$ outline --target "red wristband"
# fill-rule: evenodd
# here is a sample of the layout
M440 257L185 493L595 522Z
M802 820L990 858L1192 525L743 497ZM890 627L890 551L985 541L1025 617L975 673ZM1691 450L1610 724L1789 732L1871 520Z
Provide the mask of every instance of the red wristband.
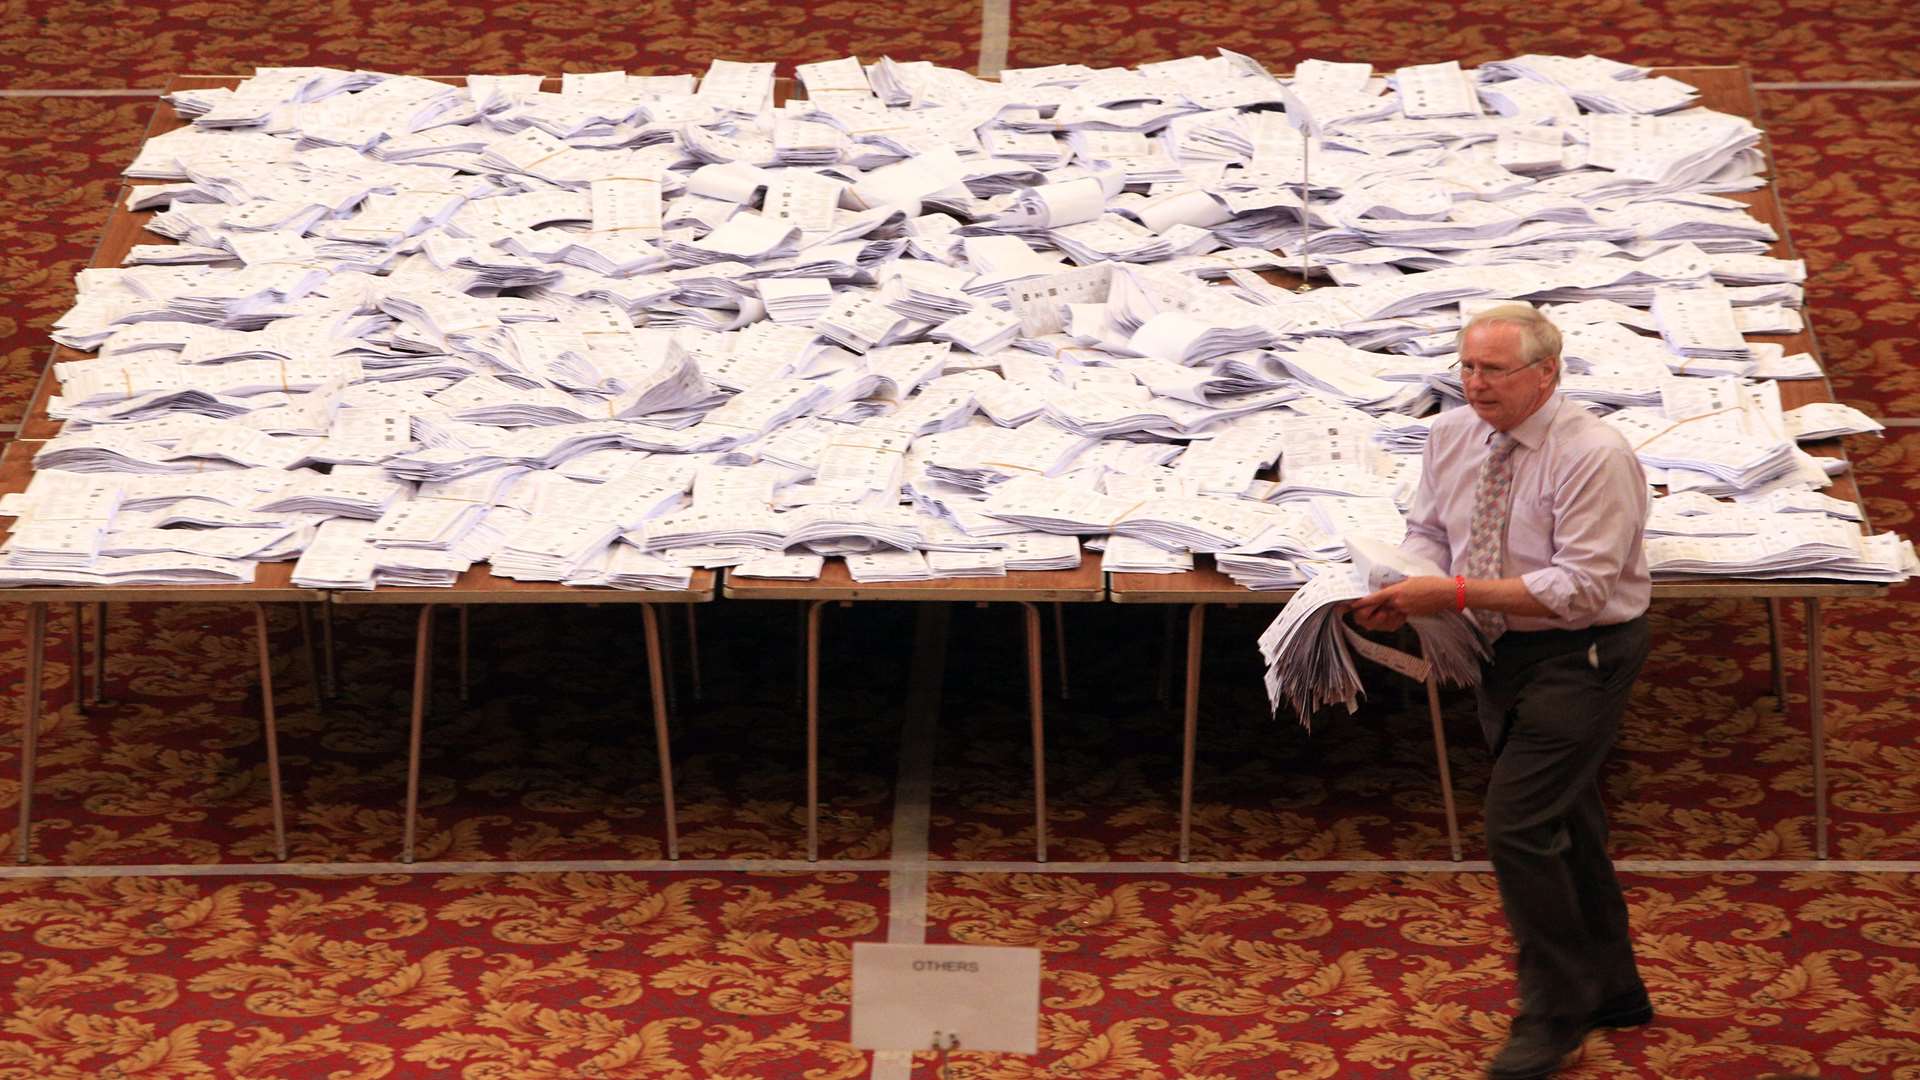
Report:
M1456 575L1455 579L1456 587L1456 611L1463 612L1467 609L1466 580L1463 575Z

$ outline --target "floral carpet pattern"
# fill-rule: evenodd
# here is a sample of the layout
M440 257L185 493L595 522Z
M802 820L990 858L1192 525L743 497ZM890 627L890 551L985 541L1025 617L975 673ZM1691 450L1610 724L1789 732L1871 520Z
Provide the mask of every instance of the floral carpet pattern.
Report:
M1289 1080L1351 1076L1478 1077L1514 1006L1507 955L1511 947L1491 875L1355 873L1314 880L1299 874L1199 878L975 874L943 875L932 888L933 941L1038 947L1044 954L1042 1062L982 1055L971 1076L1007 1080L1066 1073L1084 1077L1283 1077ZM1799 874L1757 889L1753 875L1624 875L1640 968L1660 1019L1647 1028L1592 1034L1561 1076L1569 1080L1649 1077L1754 1077L1781 1072L1909 1076L1920 1059L1920 958L1911 935L1920 922L1916 882L1828 874Z
M728 878L569 874L244 881L162 878L0 882L0 922L10 946L0 952L0 1076L65 1080L206 1076L371 1078L456 1072L467 1077L850 1077L866 1072L865 1058L844 1042L852 941L876 938L886 898L884 874L732 875Z
M855 1077L867 1073L867 1056L847 1045L852 943L884 939L883 874L626 875L518 873L311 879L109 878L1 882L0 1078L387 1076L457 1073L469 1077ZM971 1080L1315 1078L1383 1074L1436 1080L1477 1076L1512 1012L1507 935L1489 874L1076 875L936 873L929 887L929 942L1035 947L1043 952L1041 1051L1034 1057L957 1053L954 1074ZM1920 878L1811 872L1767 880L1746 874L1626 874L1641 970L1660 1018L1649 1028L1592 1034L1562 1075L1569 1080L1748 1077L1779 1073L1913 1077L1920 1045Z
M34 865L222 864L219 875L0 878L0 1079L109 1077L834 1078L867 1075L871 1059L846 1044L851 943L886 939L889 881L884 871L271 875L244 868L274 860L251 613L235 606L113 606L104 702L76 710L67 610L55 608L32 851ZM1047 958L1039 1056L955 1055L955 1075L986 1078L1474 1078L1503 1034L1512 1005L1510 946L1490 876L1474 873L1073 874L1070 861L1165 862L1178 846L1179 711L1161 695L1181 646L1158 611L1097 606L1066 611L1071 697L1047 699L1052 873L939 872L940 862L1033 857L1025 692L1005 612L955 611L932 781L928 941L1038 946ZM851 54L973 67L984 48L981 6L941 0L684 3L206 0L195 4L0 0L0 90L160 86L171 75L307 63L417 71L700 71L713 56L791 63ZM1789 1074L1920 1079L1920 874L1625 873L1641 964L1661 1018L1649 1028L1592 1035L1564 1076L1726 1078ZM1747 63L1760 84L1920 79L1920 8L1890 0L1606 0L1580 5L1293 0L1261 5L1014 0L1006 63L1132 64L1226 46L1283 69L1308 56L1401 63L1588 51L1646 64ZM609 609L473 613L471 697L457 688L454 635L443 625L425 745L418 857L479 862L663 858L666 833L634 613ZM1619 857L1785 860L1814 854L1802 613L1785 611L1787 700L1773 696L1766 609L1750 600L1658 604L1652 655L1605 779ZM1192 854L1216 861L1446 859L1447 844L1423 699L1393 687L1313 736L1268 718L1250 640L1267 615L1255 608L1216 614L1209 625ZM1838 397L1881 417L1919 417L1920 93L1895 85L1759 90L1779 190L1809 272L1808 307ZM799 858L805 847L804 741L795 674L799 620L781 605L703 607L698 695L684 616L674 617L673 752L683 858ZM399 854L413 619L407 609L336 613L340 696L318 701L296 611L269 608L291 857L298 863L387 863ZM46 328L67 305L155 105L150 97L0 97L0 425L18 420L47 356ZM1920 586L1826 605L1828 768L1835 858L1920 860ZM913 646L911 613L870 604L828 619L822 726L821 857L875 861L890 856L898 734ZM1920 490L1920 429L1897 427L1847 444L1874 525L1912 533ZM23 610L0 603L0 841L10 852L17 809ZM1485 762L1467 701L1449 697L1446 722L1467 857L1478 858Z
M1453 59L1469 65L1527 53L1570 55L1596 54L1648 66L1746 64L1761 82L1913 79L1920 75L1920 11L1897 0L1603 0L1582 4L1517 4L1494 0L1433 4L1412 0L1307 0L1209 5L1166 0L1157 3L1113 4L1089 0L1019 0L1014 5L1009 66L1030 66L1074 60L1091 65L1131 64L1218 46L1249 54L1283 71L1308 58L1371 62L1376 70Z

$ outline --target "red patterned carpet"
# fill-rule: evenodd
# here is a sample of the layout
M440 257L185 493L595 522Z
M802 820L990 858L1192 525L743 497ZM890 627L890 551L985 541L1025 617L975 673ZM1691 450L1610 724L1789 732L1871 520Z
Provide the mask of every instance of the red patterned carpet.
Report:
M932 940L1039 947L1045 955L1042 1056L1055 1058L1047 1068L982 1054L975 1076L999 1079L1063 1074L1091 1077L1478 1077L1513 1008L1505 951L1511 947L1490 874L1269 875L1226 878L947 874L931 889ZM1798 875L1757 888L1752 875L1635 875L1624 876L1642 975L1661 1019L1648 1028L1590 1035L1564 1080L1651 1077L1758 1077L1778 1071L1909 1077L1920 1058L1920 966L1878 954L1886 947L1911 950L1920 902L1913 883L1827 874Z
M623 69L647 73L704 68L711 57L799 62L850 54L918 59L971 68L981 41L981 5L940 0L864 4L849 0L741 0L726 4L527 0L500 7L463 0L426 0L406 5L354 0L318 5L288 0L206 0L186 6L98 0L14 1L0 6L0 87L156 86L173 73L230 73L260 66L299 64L432 71ZM1450 58L1474 63L1527 52L1600 54L1644 64L1748 63L1761 81L1896 79L1920 77L1920 12L1901 0L1599 0L1595 3L1518 5L1482 0L1440 6L1403 0L1306 0L1208 5L1173 1L1121 5L1078 0L1018 0L1012 4L1008 63L1021 67L1073 60L1096 65L1129 64L1224 46L1285 66L1301 58L1367 59L1382 67Z
M152 99L0 98L0 246L0 424L19 421L50 348L47 331L54 319L72 304L74 274L86 265L103 230L119 184L119 170L133 158L155 105Z
M0 1077L385 1077L457 1071L468 1077L853 1077L867 1072L866 1058L846 1045L851 943L884 939L885 881L881 874L628 875L578 873L295 879L146 878L0 882L0 920L16 950L0 953ZM929 890L929 941L1037 947L1044 952L1042 1048L1035 1058L958 1053L954 1075L979 1080L1400 1076L1437 1080L1478 1076L1512 1009L1507 935L1488 874L1188 875L934 874ZM1756 1077L1777 1072L1910 1078L1920 1055L1920 880L1876 875L1627 874L1641 969L1661 1018L1650 1028L1590 1035L1566 1080Z
M0 1078L61 1077L852 1077L869 1068L845 1043L849 943L886 937L886 873L254 876L236 866L273 860L249 612L188 605L112 609L108 705L59 711L43 741L34 852L39 865L228 864L239 876L0 880ZM1486 874L1074 874L932 874L928 940L1038 945L1048 954L1041 1052L1034 1060L959 1055L956 1074L982 1078L1473 1077L1502 1034L1512 992L1504 924ZM170 74L313 63L409 70L700 70L711 56L799 61L856 53L972 66L982 51L980 8L958 3L513 4L25 3L0 3L0 88L156 86ZM1662 1017L1651 1029L1592 1036L1569 1077L1920 1076L1920 874L1627 874L1643 968ZM1007 63L1137 63L1226 45L1284 67L1306 56L1398 63L1589 50L1642 63L1747 63L1761 82L1920 79L1920 8L1895 2L1491 4L1334 3L1093 5L1080 0L1016 0ZM665 853L653 740L634 681L638 617L614 610L474 614L472 704L455 692L452 633L443 633L423 781L420 858L441 860L654 859ZM1752 601L1659 605L1653 656L1606 780L1620 857L1803 859L1813 854L1803 626L1788 612L1788 711L1771 696L1765 611ZM1265 616L1242 609L1210 625L1193 855L1203 859L1445 859L1446 843L1422 703L1390 693L1312 738L1268 718L1250 642ZM1839 397L1880 416L1920 416L1912 235L1920 235L1920 94L1897 89L1761 91L1786 210L1811 271L1808 304ZM700 612L706 696L695 702L682 657L673 735L683 857L796 858L804 849L804 760L790 611L721 603ZM1102 606L1067 612L1074 698L1047 703L1054 859L1128 862L1169 860L1177 841L1178 713L1155 694L1166 643L1160 612ZM0 424L15 421L154 102L133 98L0 98ZM316 703L292 611L271 611L293 859L384 863L399 853L412 618L403 610L340 614L341 699ZM1827 696L1833 854L1846 859L1920 860L1920 586L1828 606ZM1024 689L1003 612L956 611L932 785L932 860L1032 858ZM822 857L887 859L912 620L877 604L832 616L824 676ZM1912 534L1920 490L1920 428L1848 442L1874 524ZM1450 738L1468 858L1477 858L1484 759L1464 701L1452 700ZM19 693L7 674L0 713L0 822L17 812ZM20 671L22 611L0 604L0 672ZM72 665L62 638L52 652L50 698L66 702ZM575 649L576 666L554 670L554 641Z
M436 73L623 70L645 74L704 70L712 57L791 64L854 54L928 60L947 66L972 67L978 57L980 6L960 0L894 0L873 5L850 0L737 0L719 5L656 0L612 3L601 0L522 0L504 5L458 0L419 0L406 4L361 0L316 4L293 0L206 0L186 5L92 0L11 1L0 8L0 87L155 87L175 73L231 74L262 66L313 65Z
M1018 0L1008 61L1014 67L1074 60L1093 65L1139 63L1218 45L1251 55L1284 69L1306 58L1371 61L1377 69L1449 59L1471 64L1527 53L1596 54L1645 65L1748 64L1759 81L1906 80L1920 75L1920 10L1899 0L1757 0L1606 0L1577 4L1517 4L1486 0L1434 5L1411 0L1304 0L1266 4L1238 3L1211 5L1170 2L1123 5L1086 0Z
M851 942L883 936L884 874L675 876L572 874L249 880L159 878L0 883L0 922L16 951L0 952L0 1078L323 1077L338 1080L459 1073L472 1078L851 1077L867 1071L863 1057L844 1043Z

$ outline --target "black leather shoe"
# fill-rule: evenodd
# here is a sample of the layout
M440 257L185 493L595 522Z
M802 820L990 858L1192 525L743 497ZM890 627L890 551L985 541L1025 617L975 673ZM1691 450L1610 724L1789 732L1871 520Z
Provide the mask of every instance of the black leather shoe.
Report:
M1579 1048L1589 1027L1577 1021L1549 1020L1520 1016L1514 1021L1507 1041L1487 1067L1487 1080L1540 1080L1553 1074L1567 1055Z
M1614 996L1599 1004L1588 1017L1587 1022L1591 1027L1620 1028L1637 1027L1648 1023L1653 1019L1654 1011L1647 993L1643 986Z

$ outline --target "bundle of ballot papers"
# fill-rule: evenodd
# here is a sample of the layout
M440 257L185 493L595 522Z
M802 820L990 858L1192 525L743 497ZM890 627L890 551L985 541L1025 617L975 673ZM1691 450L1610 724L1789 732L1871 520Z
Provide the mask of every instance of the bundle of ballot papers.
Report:
M1439 568L1418 556L1357 534L1344 539L1354 558L1351 563L1319 564L1311 580L1290 599L1259 639L1259 649L1267 664L1266 684L1271 707L1277 711L1283 702L1309 727L1315 712L1334 703L1355 711L1364 688L1354 652L1417 681L1432 679L1449 686L1477 685L1489 649L1477 626L1462 613L1449 611L1407 619L1421 646L1418 658L1363 636L1347 623L1344 612L1348 603L1410 577L1441 574Z
M1460 404L1456 335L1474 311L1515 300L1545 306L1567 333L1567 396L1609 417L1655 479L1682 493L1737 499L1764 535L1783 518L1822 518L1827 471L1796 442L1874 430L1872 419L1830 407L1787 412L1748 389L1819 375L1813 360L1747 338L1798 327L1805 265L1766 254L1776 235L1732 196L1765 183L1758 129L1705 107L1685 84L1603 57L1521 56L1471 69L1448 61L1389 70L1309 59L1283 77L1226 51L1123 70L1064 65L983 78L928 63L838 58L798 66L806 98L774 106L775 64L717 60L696 77L601 72L443 80L317 68L263 69L233 88L169 95L186 124L151 138L129 166L129 207L154 211L128 265L85 269L53 338L91 356L57 363L59 435L38 447L33 487L0 503L17 520L0 555L0 581L249 580L258 561L297 559L294 582L307 587L448 586L470 571L596 588L681 588L693 567L802 580L839 558L858 581L915 581L1073 568L1093 549L1115 573L1180 573L1208 561L1251 589L1332 588L1327 564L1355 555L1342 536L1398 542L1434 407ZM1750 545L1751 534L1677 534L1658 571L1898 581L1912 571L1881 542ZM1434 638L1428 662L1452 673L1472 654L1456 635ZM1260 275L1303 265L1317 288L1301 295Z

